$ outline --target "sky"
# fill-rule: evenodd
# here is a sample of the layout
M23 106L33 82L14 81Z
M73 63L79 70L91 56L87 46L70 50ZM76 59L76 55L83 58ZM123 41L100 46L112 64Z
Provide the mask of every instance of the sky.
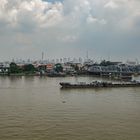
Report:
M57 58L71 57L70 58L76 57L76 58L80 57L85 58L88 51L89 58L97 60L105 59L118 60L133 60L137 59L140 60L140 0L0 0L0 61L16 59L41 59L42 52L44 52L44 59L52 58L56 59Z

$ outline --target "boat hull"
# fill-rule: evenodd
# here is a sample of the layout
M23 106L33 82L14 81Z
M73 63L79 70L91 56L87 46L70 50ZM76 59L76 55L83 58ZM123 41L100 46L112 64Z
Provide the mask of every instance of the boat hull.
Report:
M131 83L133 82L127 83L118 83L112 84L114 83L107 83L103 82L101 83L97 83L83 84L78 84L64 83L60 83L61 87L64 88L111 88L126 87L140 87L140 83Z

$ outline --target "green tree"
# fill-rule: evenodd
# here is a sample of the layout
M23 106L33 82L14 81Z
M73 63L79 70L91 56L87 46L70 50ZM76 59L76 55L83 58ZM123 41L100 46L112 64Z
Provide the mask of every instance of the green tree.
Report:
M24 68L24 72L29 72L34 73L36 71L35 67L31 64L28 64L24 65L24 66L23 70Z
M21 68L20 70L19 66L17 66L17 64L13 62L11 63L10 64L10 73L20 73L21 72Z
M63 68L61 64L60 63L56 63L58 64L55 64L55 66L54 70L59 73L59 72L63 72Z
M104 60L99 64L102 66L108 66L113 64L109 61Z

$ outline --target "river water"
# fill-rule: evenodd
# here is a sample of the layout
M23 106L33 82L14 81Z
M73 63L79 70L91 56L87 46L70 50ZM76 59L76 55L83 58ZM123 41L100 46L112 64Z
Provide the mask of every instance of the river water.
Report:
M90 82L97 78L91 77L73 77L59 78L37 77L0 77L0 140L140 140L140 88L121 88L99 89L70 89L64 90L60 89L59 82L65 81L69 81L73 82L82 81Z

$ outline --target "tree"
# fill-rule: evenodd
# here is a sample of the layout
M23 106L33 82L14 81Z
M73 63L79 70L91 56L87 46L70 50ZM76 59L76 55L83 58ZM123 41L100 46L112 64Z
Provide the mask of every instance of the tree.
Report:
M11 63L10 64L10 73L20 73L21 69L20 71L19 65L18 67L17 64L13 62Z
M59 72L63 72L63 68L61 64L60 63L56 63L58 64L55 64L55 66L54 70L59 73Z
M104 60L99 64L102 66L108 66L113 64L109 61Z
M36 69L35 68L32 64L28 64L24 65L24 68L23 68L25 72L35 72Z

